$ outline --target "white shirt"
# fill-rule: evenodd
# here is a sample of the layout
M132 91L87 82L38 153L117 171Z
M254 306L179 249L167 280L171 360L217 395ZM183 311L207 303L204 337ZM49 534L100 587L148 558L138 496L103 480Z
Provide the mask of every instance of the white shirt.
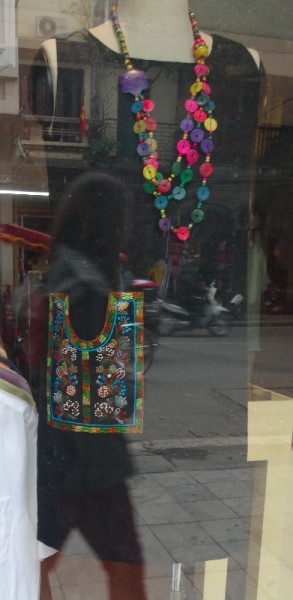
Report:
M37 538L37 427L38 416L29 393L22 389L1 378L5 368L1 367L0 371L0 596L1 600L39 600L39 583L40 573L39 549ZM42 547L42 558L52 553L51 549ZM15 373L16 381L19 376Z

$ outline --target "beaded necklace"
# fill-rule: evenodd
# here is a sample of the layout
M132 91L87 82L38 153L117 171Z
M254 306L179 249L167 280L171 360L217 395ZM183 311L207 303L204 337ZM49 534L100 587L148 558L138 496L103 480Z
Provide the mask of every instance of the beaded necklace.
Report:
M209 52L206 43L201 37L195 16L190 9L189 14L194 39L193 50L196 64L194 68L195 80L190 87L190 96L185 102L184 106L186 113L180 123L181 137L176 146L177 156L171 168L170 174L166 177L159 171L159 160L156 141L154 134L157 128L157 121L151 116L155 106L153 101L145 97L143 93L149 86L149 81L145 72L134 68L131 61L123 32L120 25L117 12L117 4L111 8L112 23L117 37L127 74L119 77L119 84L122 93L130 93L135 97L131 109L136 119L133 128L138 137L137 153L142 160L144 183L144 191L154 197L154 206L160 211L159 227L162 232L172 231L181 242L187 241L190 237L193 226L202 222L204 218L203 204L209 198L210 192L207 183L213 172L213 167L211 163L211 155L214 149L213 133L217 128L217 122L213 117L215 105L210 96L211 88L208 82L209 69L205 62ZM170 200L181 201L186 197L186 185L194 179L194 166L199 162L199 173L201 181L195 192L195 206L190 215L191 219L188 225L175 228L171 223L166 210Z

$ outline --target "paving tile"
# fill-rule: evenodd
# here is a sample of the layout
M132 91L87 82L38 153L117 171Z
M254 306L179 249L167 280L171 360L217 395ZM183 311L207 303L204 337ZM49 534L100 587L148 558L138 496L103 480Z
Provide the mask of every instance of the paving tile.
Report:
M199 521L204 520L230 518L237 516L236 511L233 510L233 508L229 508L223 501L216 499L208 499L204 500L200 500L186 503L181 503L182 508L193 516L194 521Z
M193 582L195 569L199 563L201 565L207 561L214 560L218 560L228 558L226 551L214 542L211 544L204 544L190 548L179 549L174 551L175 556L179 555L179 554L183 557L182 562L183 569ZM239 569L239 566L236 562L234 567Z
M70 586L84 584L99 583L107 581L107 575L98 559L88 556L89 557L74 555L66 555L62 554L61 557L57 563L54 571L58 579L60 586Z
M221 541L220 545L226 552L227 556L228 556L237 562L238 566L237 567L239 570L239 566L246 567L247 563L247 558L249 549L249 545L252 541L248 539L247 540L229 541ZM256 554L257 550L257 546L255 546L254 551Z
M50 586L51 589L55 587L60 587L60 582L57 576L57 574L55 570L52 570L48 575L49 582Z
M240 600L248 598L256 598L256 596L258 600L273 600L272 596L261 590L256 582L250 578L244 570L236 570L228 573L227 584L227 593L226 600Z
M210 470L206 470L198 471L189 471L189 475L197 481L201 483L222 481L225 480L230 480L234 478L237 479L237 469L224 469Z
M173 501L172 503L154 503L153 501L149 501L137 506L136 509L138 513L142 518L146 524L150 525L157 524L169 524L185 522L193 522L194 520L191 514L184 510L181 505Z
M235 512L239 516L243 517L253 515L262 515L264 508L264 499L262 496L250 497L228 498L223 499L223 502ZM276 508L274 512L277 512Z
M184 570L188 572L192 569L194 569L194 564L201 563L205 561L224 559L227 558L226 552L221 548L215 542L211 544L200 544L202 545L187 548L186 546L182 547L174 548L173 553L174 560L182 562Z
M167 577L152 579L146 579L146 585L147 597L151 600L169 600L171 593L172 577L171 575ZM184 595L184 600L195 600L195 590L192 582L182 573L181 588Z
M146 502L152 502L153 504L157 504L172 503L174 500L172 496L162 487L158 485L154 487L149 487L133 488L131 491L131 499L132 503L135 508Z
M62 590L61 588L57 588L53 587L55 588L51 588L51 592L52 600L66 600Z
M79 531L75 529L72 529L62 548L62 552L72 555L74 554L81 555L89 555L94 556L95 554L93 550Z
M62 587L65 599L66 600L96 600L99 598L105 598L105 599L109 597L108 592L108 587L106 583L105 584L101 583L102 584L87 584L71 586L70 585Z
M127 482L129 488L151 487L154 487L158 485L158 483L155 478L156 477L151 474L142 474L140 475L136 475L128 479Z
M137 527L145 524L144 520L142 518L138 513L134 507L133 509L133 517L135 525L135 527Z
M160 569L162 566L163 570L166 566L173 564L173 560L171 555L158 538L148 526L141 526L137 528L138 537L142 548L143 557L147 566L155 566ZM170 525L165 526L170 530Z
M190 473L182 471L183 472L177 471L176 472L162 473L158 474L154 474L153 477L158 483L164 487L182 485L192 485L194 482L194 480Z
M153 455L149 456L136 456L133 462L135 473L138 474L148 473L150 474L162 472L167 472L172 470L172 466L169 461L168 461L161 456L157 455Z
M195 523L177 523L171 526L169 525L154 525L149 527L156 537L173 558L173 562L183 563L185 565L193 565L195 562L209 559L226 557L225 551L219 547L216 543L200 525Z
M172 568L173 562L170 556L169 558L169 563L167 564L148 564L150 563L145 564L144 569L144 578L149 579L165 577L171 577L172 573Z
M228 519L222 519L205 521L201 521L201 526L204 530L208 532L211 537L219 543L226 541L233 541L244 540L248 539L251 534L250 527L251 526L249 518L230 518Z
M260 555L260 551L262 554L262 564L265 566L275 566L279 564L279 557L263 544L262 547L256 542L250 539L246 544L242 542L230 542L221 544L223 548L227 550L235 562L240 566L246 570L251 578L257 580Z
M245 496L249 496L251 493L251 487L249 482L238 481L240 480L234 479L226 480L214 482L206 482L205 487L213 493L217 497L221 499Z
M206 499L216 499L215 495L206 487L199 483L194 482L194 485L172 486L168 486L167 490L169 495L175 500L180 503L187 502L192 502L197 500Z
M257 479L265 479L266 471L266 465L264 466L256 466L239 469L235 469L235 476L239 479L243 481L254 481Z

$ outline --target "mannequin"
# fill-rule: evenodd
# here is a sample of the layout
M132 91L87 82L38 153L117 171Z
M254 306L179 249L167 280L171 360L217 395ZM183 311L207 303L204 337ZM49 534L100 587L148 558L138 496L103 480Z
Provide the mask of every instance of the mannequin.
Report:
M194 63L194 57L192 52L193 40L188 11L189 7L188 0L160 0L160 15L165 15L158 19L158 4L156 0L118 0L118 14L121 26L125 34L131 58L168 62L183 63ZM120 55L120 48L110 19L99 26L89 29L89 33L104 45L114 52ZM45 41L42 45L51 73L54 103L54 113L56 100L58 64L55 37ZM211 54L213 46L213 37L201 31L202 37L205 41ZM258 68L260 68L260 57L256 50L247 48ZM168 19L168 26L166 31L166 14Z
M159 8L157 0L149 0L145 1L139 0L118 0L118 13L121 26L124 31L131 57L136 58L177 62L194 62L192 51L193 38L188 13L188 0L161 0ZM111 21L111 20L90 30L90 33L115 52L120 53L120 51ZM210 50L212 46L212 37L205 35L205 40Z
M151 83L149 97L155 104L155 118L160 125L156 133L156 138L160 152L160 162L164 169L170 168L176 149L172 135L173 127L176 136L184 110L184 102L194 76L193 71L194 60L193 49L194 40L190 21L188 0L161 0L159 14L156 0L117 0L117 14L133 64L147 73ZM251 146L255 129L257 109L259 100L259 86L263 71L258 53L216 33L211 36L200 32L207 45L209 53L207 65L210 69L209 77L212 89L212 98L216 104L216 118L219 124L219 131L216 135L216 171L213 177L214 202L223 197L222 188L225 169L234 176L230 183L230 190L240 168L245 175L247 188L250 184ZM133 130L133 121L129 104L132 100L119 92L118 78L124 71L123 58L111 18L103 24L88 30L84 30L48 40L41 45L40 64L49 68L51 84L47 96L53 99L51 131L53 127L60 72L58 68L68 61L78 64L80 60L76 42L83 42L93 61L92 83L98 103L94 109L95 118L102 123L107 131L108 124L112 122L110 135L120 148L122 160L129 159L134 170L137 164L137 155ZM91 90L86 87L87 115L93 114ZM141 172L134 175L135 181L141 182ZM175 205L171 204L170 209L174 217ZM110 158L113 170L115 161ZM184 225L188 217L183 215ZM247 195L243 192L243 202ZM175 216L176 225L180 222Z
M194 57L192 52L193 40L188 11L189 7L188 0L160 0L160 15L168 15L168 31L166 31L165 18L158 18L158 4L156 0L118 0L118 13L120 22L126 37L131 58L182 63L194 63ZM90 34L115 53L120 54L120 50L111 19L99 26L89 29ZM49 65L51 74L54 100L54 110L56 101L58 62L57 64L56 38L51 38L42 43L42 47ZM213 37L201 31L202 37L205 41L211 55L213 44ZM256 50L247 48L258 68L260 67L260 57Z
M190 24L188 11L189 5L188 0L160 0L159 9L157 0L119 0L118 5L119 20L126 37L131 58L188 63L194 63L194 57L192 51L193 38ZM90 29L90 33L113 51L120 53L118 43L110 20L99 26ZM210 35L200 32L209 49L210 54L212 50L213 39ZM249 49L257 65L261 65L258 53L254 50Z

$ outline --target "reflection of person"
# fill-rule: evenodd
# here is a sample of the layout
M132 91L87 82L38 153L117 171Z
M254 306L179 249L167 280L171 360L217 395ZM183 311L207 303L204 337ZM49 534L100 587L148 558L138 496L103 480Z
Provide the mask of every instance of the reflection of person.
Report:
M80 431L64 431L47 426L45 391L42 383L40 397L39 456L38 460L39 476L39 539L59 550L72 527L78 527L101 561L109 576L110 600L142 600L144 596L142 580L142 557L135 531L131 506L125 481L132 471L124 437L119 434L91 434ZM120 183L106 175L87 173L75 181L70 195L61 207L56 217L56 226L48 274L48 292L65 292L69 295L70 311L70 321L74 331L82 340L92 340L101 331L104 324L108 293L119 289L119 246L121 246L123 201L124 191ZM43 562L42 600L50 598L46 576L49 569L53 567L54 558Z
M262 296L267 287L269 280L266 257L262 245L261 234L258 229L252 230L248 247L248 263L247 272L248 276L247 287L247 317L248 321L247 328L248 358L248 376L250 380L252 374L256 352L260 351L260 316Z
M21 376L13 363L8 358L0 339L0 522L0 597L4 600L39 600L39 550L37 540L37 479L36 474L37 426L37 413L30 389L25 379ZM42 554L50 555L50 548L46 554L43 546Z
M129 258L127 254L123 252L120 252L119 256L120 266L121 288L121 290L126 291L130 291L132 288L133 281L134 279L134 275L131 269L131 267L129 263Z
M194 263L190 261L182 265L178 280L176 298L178 302L189 310L193 310L196 302L195 298L203 300L206 298L206 289L205 282L201 274L200 274L198 266Z

